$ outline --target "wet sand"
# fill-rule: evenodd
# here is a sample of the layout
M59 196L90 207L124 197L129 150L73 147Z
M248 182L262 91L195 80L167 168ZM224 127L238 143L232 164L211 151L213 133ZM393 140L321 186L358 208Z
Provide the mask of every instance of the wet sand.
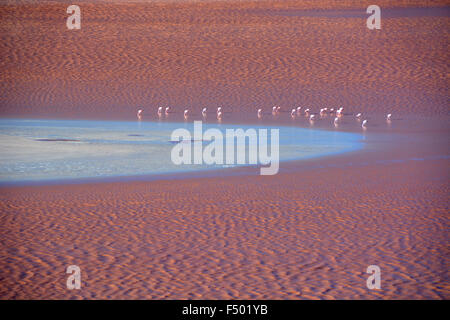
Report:
M407 17L384 19L381 32L368 32L364 19L285 16L273 15L268 2L232 4L214 2L190 6L186 3L145 5L127 4L87 4L80 32L67 32L64 19L65 5L40 5L32 8L0 6L1 50L0 70L1 117L134 118L138 104L146 110L146 119L156 119L156 106L173 106L172 120L180 120L183 108L193 108L192 120L200 117L201 108L222 105L226 111L224 121L235 123L258 123L255 110L261 106L265 111L263 122L310 126L306 118L291 120L287 111L293 106L306 105L316 112L323 106L345 106L345 114L338 128L332 127L332 116L314 122L314 128L361 132L361 127L353 115L361 111L370 123L364 134L366 146L362 151L303 161L284 163L276 176L258 176L249 167L221 171L212 177L189 177L175 180L137 181L0 188L0 299L77 299L81 298L158 299L449 299L449 192L448 35L449 18L439 16ZM82 290L72 292L66 288L66 266L73 264L81 266ZM372 264L381 266L382 290L367 290L365 269ZM281 10L313 9L312 2L275 4ZM338 2L327 5L322 1L314 3L324 9L355 8L354 2ZM268 114L273 103L281 105L283 112L275 118ZM394 114L391 125L383 119L388 111ZM421 2L409 2L409 6L419 7Z

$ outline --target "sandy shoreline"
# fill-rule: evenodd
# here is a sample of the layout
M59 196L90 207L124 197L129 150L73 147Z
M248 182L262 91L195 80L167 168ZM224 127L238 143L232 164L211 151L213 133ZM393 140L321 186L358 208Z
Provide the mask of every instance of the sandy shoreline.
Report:
M394 125L386 123L383 116L371 117L370 133L361 129L361 121L357 121L351 114L341 119L338 127L330 128L334 117L323 118L311 125L307 119L293 119L268 117L263 121L257 121L243 117L227 122L239 125L248 126L254 125L267 126L279 125L285 128L289 126L321 131L357 133L363 145L352 151L343 151L325 155L319 155L309 158L285 160L281 160L279 172L283 173L304 171L327 167L363 165L413 161L438 160L450 159L450 151L446 144L446 140L441 134L447 130L448 119L444 117L440 119L434 117L428 119L412 117L395 118ZM243 167L231 168L227 166L205 170L189 170L185 171L134 175L118 175L91 177L36 180L0 182L0 188L5 188L27 186L72 185L95 184L138 181L147 182L163 180L168 181L197 178L220 178L228 176L250 176L259 175L261 165L252 165ZM409 147L404 148L401 143L421 143L421 147L411 151ZM342 158L347 159L354 158L353 161L345 162L337 161ZM53 141L73 141L64 139L49 139ZM380 152L383 156L372 156ZM182 128L185 122L179 122Z
M357 1L306 1L266 2L218 3L178 4L83 3L83 20L80 32L68 32L64 24L66 4L0 5L0 117L5 118L115 119L134 120L138 106L144 107L145 120L157 120L156 107L169 105L174 109L168 120L181 122L183 108L192 108L190 121L200 119L201 107L225 107L224 123L310 126L306 118L291 120L288 111L294 106L308 106L316 113L321 107L345 106L345 114L338 128L334 128L332 116L315 122L313 128L362 133L362 127L353 117L360 111L369 122L363 150L326 157L282 163L279 175L260 177L250 167L219 171L210 176L187 176L174 180L120 181L29 186L0 187L0 299L449 299L449 154L448 62L449 18L444 16L386 18L380 32L367 31L364 19L285 16L249 13L249 9L292 11L311 8L354 8ZM72 292L66 288L66 266L74 264L82 268L82 290ZM366 267L375 264L382 268L382 290L366 289ZM401 1L399 6L424 7L424 1ZM278 118L269 114L274 103L283 107ZM262 122L256 118L256 109L262 107L265 113ZM385 114L393 113L392 124L386 124ZM379 1L381 7L390 1Z

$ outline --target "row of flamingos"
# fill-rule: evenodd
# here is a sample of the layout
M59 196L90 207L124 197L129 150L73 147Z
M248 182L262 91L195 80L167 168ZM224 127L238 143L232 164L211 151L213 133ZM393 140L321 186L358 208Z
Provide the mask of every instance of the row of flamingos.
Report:
M337 127L341 119L344 115L343 110L344 110L343 106L337 109L331 108L329 109L325 107L320 109L319 114L320 117L330 114L335 116L333 123ZM302 116L303 113L312 123L315 119L316 115L311 112L309 108L305 108L302 112L302 107L292 108L290 114L293 119ZM221 121L223 114L222 107L217 107L216 114L217 120ZM281 112L281 107L275 105L272 109L272 115L276 116ZM163 115L163 107L159 107L157 110L157 114L160 119ZM137 113L137 117L140 121L143 116L143 109L139 109ZM261 108L257 110L257 116L259 119L263 118L263 111ZM185 109L183 113L185 119L189 118L190 111L189 109ZM203 108L201 113L203 118L207 118L207 108ZM362 128L366 129L368 120L364 119L361 124ZM392 114L390 113L386 115L386 120L390 123L392 118ZM166 107L164 110L164 114L167 116L170 111L170 107ZM356 114L356 120L361 121L362 117L362 113Z

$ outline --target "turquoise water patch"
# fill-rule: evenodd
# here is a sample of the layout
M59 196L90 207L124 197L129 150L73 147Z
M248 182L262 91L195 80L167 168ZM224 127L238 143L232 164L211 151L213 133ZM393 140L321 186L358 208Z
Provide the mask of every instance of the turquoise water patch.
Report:
M171 160L171 152L176 144L170 139L174 129L185 128L193 134L194 128L193 123L157 122L96 121L86 120L13 120L1 119L0 124L0 183L49 180L148 175L207 170L238 166L239 165L174 164ZM279 129L279 151L280 161L311 158L356 150L362 147L362 136L358 134L281 126L253 126L203 123L203 131L213 128L219 129L226 138L226 129L255 129L258 133L261 128L267 130L270 141L270 129ZM205 141L204 145L210 143Z

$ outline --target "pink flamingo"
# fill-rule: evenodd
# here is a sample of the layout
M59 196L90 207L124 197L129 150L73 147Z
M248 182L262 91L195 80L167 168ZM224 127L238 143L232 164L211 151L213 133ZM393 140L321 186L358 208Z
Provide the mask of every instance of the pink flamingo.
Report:
M275 105L272 109L272 113L274 116L277 112L277 108Z
M365 119L362 123L362 128L365 129L366 129L366 125L368 121L366 120Z
M334 122L335 127L338 127L338 123L339 119L338 117L335 117Z

